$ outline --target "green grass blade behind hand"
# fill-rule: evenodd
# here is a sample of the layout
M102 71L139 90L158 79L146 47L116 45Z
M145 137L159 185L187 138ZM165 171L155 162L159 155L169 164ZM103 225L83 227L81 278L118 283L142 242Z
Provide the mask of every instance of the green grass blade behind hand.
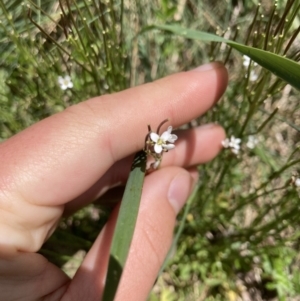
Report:
M191 29L186 29L181 27L177 25L156 25L155 27L159 29L165 30L187 38L192 39L210 42L223 42L229 45L243 54L246 55L263 67L267 69L277 76L284 80L297 89L300 90L300 64L296 62L286 58L270 52L248 46L229 40L223 38L212 34Z
M113 301L117 290L120 279L122 275L125 264L128 254L134 231L138 213L144 179L145 175L147 158L145 152L143 151L137 153L134 159L129 177L126 185L124 194L120 208L116 226L114 232L112 243L110 251L110 256L104 293L102 300L109 301Z

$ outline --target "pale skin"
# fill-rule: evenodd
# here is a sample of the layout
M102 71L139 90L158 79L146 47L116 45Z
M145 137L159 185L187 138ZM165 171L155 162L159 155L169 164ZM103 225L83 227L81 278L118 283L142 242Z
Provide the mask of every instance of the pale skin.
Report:
M167 118L171 121L166 126L171 125L175 128L205 113L222 96L227 84L227 71L220 63L214 63L192 71L175 74L157 81L114 94L94 98L73 106L34 125L0 144L1 169L0 174L0 301L20 300L24 301L47 300L55 300L71 301L82 300L97 301L101 299L110 243L118 208L114 210L105 228L100 234L84 260L75 277L71 280L57 267L48 262L43 256L35 253L53 232L61 216L75 211L98 198L111 187L120 182L125 183L134 153L142 149L148 123L154 128L163 120ZM116 298L117 301L146 300L171 244L177 214L187 199L197 178L197 174L193 166L209 161L217 155L221 148L221 142L225 137L224 129L214 124L193 129L175 132L178 137L175 148L164 155L160 169L146 176L138 219L129 256Z

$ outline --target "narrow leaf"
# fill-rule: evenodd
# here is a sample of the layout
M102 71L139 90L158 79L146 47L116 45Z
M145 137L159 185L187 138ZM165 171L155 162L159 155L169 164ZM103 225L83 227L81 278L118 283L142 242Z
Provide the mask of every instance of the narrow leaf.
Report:
M263 67L267 69L277 76L284 80L291 85L300 91L300 64L296 62L286 58L270 52L263 50L244 45L230 40L225 39L216 35L191 29L186 29L176 25L156 25L155 27L159 29L165 30L185 37L191 39L200 40L210 42L223 42L227 44L233 48L246 55Z
M144 151L140 151L136 155L133 162L121 204L110 251L110 256L104 292L102 300L109 301L113 301L120 281L128 254L134 231L138 213L144 179L145 174L147 157Z

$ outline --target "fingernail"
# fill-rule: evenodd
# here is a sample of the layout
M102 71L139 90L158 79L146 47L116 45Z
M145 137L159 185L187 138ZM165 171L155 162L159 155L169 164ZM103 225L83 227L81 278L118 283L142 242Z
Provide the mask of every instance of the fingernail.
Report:
M176 176L175 177L172 181L169 187L168 196L169 201L174 210L177 215L181 209L184 205L191 191L192 178L188 172L182 172Z
M221 67L222 65L223 67L223 64L219 62L211 62L213 63L208 63L200 66L189 71L195 71L199 72L208 71L213 69L217 69Z

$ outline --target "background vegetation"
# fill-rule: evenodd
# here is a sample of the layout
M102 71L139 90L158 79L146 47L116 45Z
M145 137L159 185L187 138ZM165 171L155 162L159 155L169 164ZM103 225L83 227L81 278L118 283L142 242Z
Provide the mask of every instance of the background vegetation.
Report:
M226 148L217 159L199 168L201 179L198 190L178 220L179 235L170 257L153 290L149 300L300 300L299 239L299 190L291 178L297 179L299 170L299 93L284 82L252 62L247 66L240 54L219 43L205 44L155 30L147 30L147 25L175 23L185 27L215 33L242 43L284 55L296 61L300 61L299 20L300 0L277 1L265 0L259 6L257 1L225 0L139 0L86 0L74 1L40 0L30 1L0 0L0 139L4 140L33 123L62 110L68 106L94 96L117 91L162 77L168 74L189 69L212 60L224 61L229 69L230 83L222 101L210 112L185 126L192 126L214 121L224 126L229 136L241 138L241 148L237 155ZM94 204L63 221L51 239L43 246L42 253L72 275L105 222L109 209ZM70 75L74 85L72 89L60 90L57 76ZM255 147L250 148L246 145L250 135L257 139Z

